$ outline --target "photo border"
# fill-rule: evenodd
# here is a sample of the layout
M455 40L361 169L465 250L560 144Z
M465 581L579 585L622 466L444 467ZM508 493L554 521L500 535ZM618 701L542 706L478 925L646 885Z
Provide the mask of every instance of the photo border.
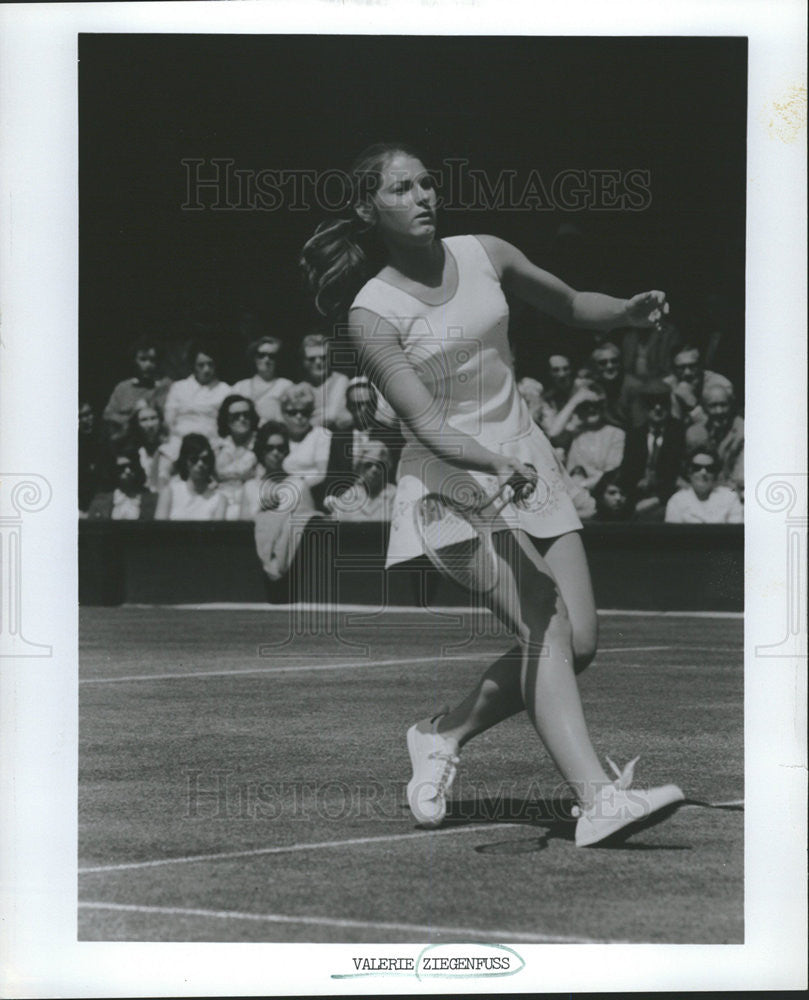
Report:
M568 3L561 12L533 4L462 0L458 2L214 2L5 5L0 11L0 59L2 226L0 256L2 394L0 398L0 491L13 480L44 479L49 487L24 487L20 526L21 616L24 638L41 653L5 655L0 683L2 829L0 949L6 957L1 989L14 996L257 995L424 992L550 991L798 988L806 985L806 683L805 630L779 653L762 650L780 641L790 601L805 608L805 595L786 579L789 537L806 551L806 388L805 7L800 2ZM330 974L347 970L358 945L126 943L76 942L77 643L75 413L77 394L78 239L77 38L79 32L306 33L316 23L319 33L617 35L745 35L749 37L746 475L745 760L746 943L742 945L520 945L527 969L505 980L334 980ZM44 419L21 419L44 388L49 396ZM362 954L388 954L392 946L361 945ZM396 946L397 952L418 953L418 946Z

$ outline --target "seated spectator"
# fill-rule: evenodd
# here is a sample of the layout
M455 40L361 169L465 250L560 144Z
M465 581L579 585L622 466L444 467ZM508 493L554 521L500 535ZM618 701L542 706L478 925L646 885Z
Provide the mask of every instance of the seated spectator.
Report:
M615 469L604 474L594 486L592 494L595 501L596 510L594 519L600 521L628 521L632 515L632 507L623 484L620 470Z
M321 426L313 426L312 420L315 404L314 392L308 383L299 383L286 390L281 397L282 418L289 435L289 453L284 462L284 471L303 478L317 500L321 498L313 490L326 479L331 446L331 432Z
M686 446L690 451L696 447L709 446L719 455L718 484L736 490L742 497L744 488L744 419L734 413L734 397L732 391L715 381L703 388L701 403L706 416L704 422L694 423L686 429Z
M672 390L672 416L682 421L685 426L696 423L705 423L706 415L701 403L703 391L710 386L717 385L732 392L732 384L727 378L715 372L703 369L699 348L689 345L676 352L673 359L673 373L664 379Z
M540 424L543 402L543 394L544 390L542 384L535 379L528 377L522 377L517 384L517 389L521 397L526 404L531 418L535 423Z
M277 376L278 360L282 347L282 340L273 336L264 336L250 344L248 348L248 356L255 369L255 373L252 377L241 380L233 386L233 392L252 400L257 412L259 425L269 420L281 420L280 398L284 391L292 385L291 380Z
M606 401L605 415L607 422L624 430L641 425L645 419L645 412L638 400L638 390L642 382L637 378L624 371L620 351L614 343L606 342L595 349L591 356L592 368L596 375L598 383L604 390Z
M549 376L548 383L543 392L542 404L540 408L538 424L550 438L550 428L559 412L567 403L573 391L573 380L571 363L568 357L558 354L550 355L548 364Z
M353 484L357 466L368 448L381 441L388 447L390 468L395 470L404 442L398 423L392 427L379 420L379 393L366 376L357 376L349 382L346 397L346 406L352 418L352 428L333 431L326 478L322 493L339 493L341 489Z
M165 420L170 434L173 453L177 454L180 443L185 436L192 433L204 436L211 442L217 436L217 419L220 406L225 398L231 391L230 386L218 379L214 348L203 342L195 342L190 349L189 355L193 370L187 378L174 382L169 389L165 407Z
M109 439L114 442L122 440L128 432L131 418L138 403L143 402L163 407L171 384L170 378L157 378L158 356L157 345L151 338L145 337L138 340L134 348L134 356L135 376L118 383L112 393L103 414L103 419L107 428Z
M622 484L632 499L632 506L637 513L649 515L658 512L661 520L667 500L675 490L684 450L684 431L681 423L670 416L671 392L669 385L660 379L653 379L639 388L639 396L648 412L644 426L631 429L627 434L621 471Z
M365 449L356 466L354 483L339 493L327 495L322 506L340 521L391 521L396 488L390 480L390 455L385 445L381 442L371 442Z
M145 475L137 451L129 446L108 457L109 466L107 473L113 488L109 491L96 494L89 507L87 516L89 520L132 520L149 521L154 518L157 498L155 494L145 488Z
M664 519L668 523L743 523L743 506L735 492L717 483L720 466L720 460L716 451L709 447L696 447L689 455L687 473L688 487L677 492L669 499Z
M168 434L160 411L156 404L139 401L131 418L128 439L137 451L141 465L144 471L146 489L157 494L167 484L171 476L174 462L168 443Z
M346 395L349 379L343 373L329 372L328 342L325 336L316 333L304 336L301 347L302 364L304 373L303 383L309 385L312 389L315 401L312 419L313 426L323 426L330 430L348 428L352 426L351 416L346 407Z
M214 474L215 462L214 452L208 439L201 434L191 433L183 437L175 468L176 474L159 494L155 517L159 520L224 520L227 501L219 490Z
M577 514L582 521L589 520L593 518L596 512L596 506L595 501L590 491L582 486L573 478L568 475L562 463L561 468L567 479L566 487Z
M346 407L352 419L352 452L355 464L364 446L373 440L383 441L390 452L391 468L395 470L404 441L399 421L391 407L366 376L358 376L350 380L346 394ZM394 419L389 419L392 412Z
M92 404L86 401L80 403L78 413L78 504L80 517L86 517L89 506L100 485L100 467L102 459L103 445L96 423L95 414Z
M257 462L255 476L244 484L241 512L241 520L254 520L260 510L275 510L281 505L285 509L316 509L310 491L303 478L288 475L284 470L283 463L289 453L289 433L285 423L269 421L260 427L255 436L254 451Z
M242 506L242 518L255 521L254 535L257 553L265 573L271 581L277 581L286 574L297 551L305 526L316 512L310 491L301 477L287 475L282 466L289 451L289 435L285 424L269 420L256 432L255 451L261 474L245 484Z
M582 388L592 388L598 381L597 375L590 363L579 367L576 371L573 380L573 391Z
M254 476L257 462L253 447L253 440L258 423L258 416L253 402L242 395L232 394L225 398L219 410L217 421L219 444L217 449L215 466L221 492L227 500L225 520L239 520L244 484Z
M398 439L403 443L400 419L391 405L375 388L377 402L376 410L373 416L375 423L380 429L384 428L391 436L388 442ZM349 389L355 380L353 378L349 383ZM347 392L347 408L352 412L348 405L348 389ZM358 379L364 379L360 375ZM352 417L356 416L352 413Z
M593 380L577 377L574 391L561 409L554 416L550 423L546 433L564 462L570 446L576 435L585 428L581 417L580 406L585 403L603 402L604 392Z
M592 397L579 403L575 412L582 422L582 429L573 440L567 456L567 469L572 478L582 487L591 490L604 473L620 467L623 458L625 434L621 429L605 422L605 393L597 387L593 390L581 390L581 392L590 392Z
M658 326L642 328L632 327L625 330L620 339L622 350L622 365L625 372L642 382L656 378L661 378L671 373L671 358L683 342L677 327L665 316Z

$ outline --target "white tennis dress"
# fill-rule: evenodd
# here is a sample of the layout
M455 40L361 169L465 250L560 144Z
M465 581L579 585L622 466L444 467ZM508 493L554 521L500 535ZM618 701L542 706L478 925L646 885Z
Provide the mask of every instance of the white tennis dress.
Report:
M516 387L507 335L509 311L497 274L483 246L475 236L457 236L444 239L442 244L456 262L458 278L456 293L442 305L430 305L377 277L367 281L352 303L383 318L396 329L405 356L434 399L435 413L451 446L453 430L472 436L487 448L535 466L539 484L527 509L507 508L509 523L536 537L555 537L582 527L565 484L569 481L545 435L533 421ZM404 426L406 442L398 467L396 496L387 557L387 566L424 554L414 521L413 504L429 492L451 493L471 477L489 493L496 489L497 479L482 473L464 471L436 457Z

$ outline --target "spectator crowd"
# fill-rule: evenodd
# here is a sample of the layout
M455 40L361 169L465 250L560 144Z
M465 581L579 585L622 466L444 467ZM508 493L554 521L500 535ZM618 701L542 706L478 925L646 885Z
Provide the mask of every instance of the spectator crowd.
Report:
M294 556L302 529L313 516L349 521L390 519L394 494L395 465L404 442L396 416L366 377L350 378L331 369L327 337L314 333L304 337L299 348L300 381L294 382L278 373L283 343L277 336L262 336L248 347L248 360L253 372L231 386L220 378L216 345L202 341L191 344L188 354L189 376L172 382L159 375L159 345L145 337L132 348L133 374L114 387L99 420L86 400L79 406L79 516L92 520L249 520L255 523L257 550L270 579L280 579Z
M727 377L704 366L699 347L683 342L676 327L667 320L660 329L615 331L593 341L588 354L576 364L571 357L555 353L547 359L542 382L534 372L519 380L518 387L532 416L548 436L572 484L571 491L581 518L605 521L664 521L668 523L740 523L743 519L744 485L744 421L734 387Z
M297 383L281 374L284 344L278 336L262 336L249 346L245 377L231 385L220 379L217 347L203 340L190 345L187 377L174 381L161 376L159 344L145 337L132 346L133 374L113 388L100 419L86 400L79 407L79 515L92 520L248 520L254 522L257 551L270 579L283 577L295 553L302 529L312 517L346 520L389 520L393 504L396 463L404 441L396 415L369 380L332 371L327 337L313 332L300 341ZM733 385L725 375L705 368L699 347L683 342L675 326L667 322L661 329L614 331L608 335L571 334L571 344L584 345L584 354L533 356L517 386L532 418L548 436L567 475L576 506L583 520L688 523L737 523L743 520L744 478L744 421Z

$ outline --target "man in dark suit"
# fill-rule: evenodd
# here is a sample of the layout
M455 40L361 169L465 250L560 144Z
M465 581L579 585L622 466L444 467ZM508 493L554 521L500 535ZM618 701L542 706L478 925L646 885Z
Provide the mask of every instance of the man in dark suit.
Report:
M639 399L646 409L646 420L643 425L632 429L627 433L620 478L637 514L644 518L654 519L659 513L661 519L668 499L675 489L684 451L684 430L682 424L671 417L671 388L661 379L652 379L638 389Z
M357 467L368 452L375 456L378 444L383 442L389 456L389 467L386 471L390 481L395 481L395 471L399 455L404 443L398 420L387 405L383 403L374 385L364 376L357 376L349 382L346 394L346 407L352 417L353 425L350 429L333 430L326 479L312 491L316 503L320 508L326 495L338 496L355 483ZM390 412L390 419L387 423L379 416L387 417Z

